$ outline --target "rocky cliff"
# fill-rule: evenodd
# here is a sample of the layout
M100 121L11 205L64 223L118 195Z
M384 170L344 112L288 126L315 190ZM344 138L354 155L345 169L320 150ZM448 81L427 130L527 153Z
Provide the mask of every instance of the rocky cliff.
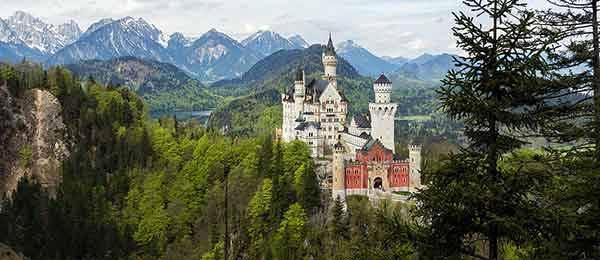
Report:
M27 90L19 97L15 97L10 94L6 86L0 86L0 193L10 193L15 189L19 179L25 176L32 176L52 193L60 181L59 169L61 161L69 155L67 132L61 114L62 108L57 98L47 91L37 89Z
M6 245L2 243L0 243L0 260L21 260L26 259L23 255L14 251L13 249Z

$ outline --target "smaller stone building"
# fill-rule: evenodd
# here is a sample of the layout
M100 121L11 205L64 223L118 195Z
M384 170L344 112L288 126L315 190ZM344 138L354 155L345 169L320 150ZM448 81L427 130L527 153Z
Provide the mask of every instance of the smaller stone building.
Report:
M400 158L387 148L377 139L370 139L362 148L356 151L355 159L349 160L344 159L346 152L343 144L339 143L335 145L332 170L333 172L332 195L334 199L339 197L341 200L345 200L346 196L351 195L378 196L377 195L403 191L412 192L421 187L420 177L421 163L421 146L417 145L409 145L409 158Z

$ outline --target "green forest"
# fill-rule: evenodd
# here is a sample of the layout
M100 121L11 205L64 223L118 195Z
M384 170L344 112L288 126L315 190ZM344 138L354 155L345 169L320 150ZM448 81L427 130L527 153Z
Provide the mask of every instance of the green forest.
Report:
M82 80L63 67L43 68L36 64L0 65L0 85L17 99L33 88L47 90L59 99L69 136L74 140L69 157L61 165L62 182L52 194L34 178L21 178L16 190L2 198L0 209L0 241L31 259L440 259L600 259L600 67L600 38L597 1L556 0L556 9L544 11L532 10L521 0L465 0L463 4L470 12L454 12L455 25L452 32L463 55L455 60L457 69L449 72L434 93L419 91L419 96L436 95L439 109L431 115L431 123L413 127L399 123L398 127L431 144L425 155L422 176L425 187L404 203L385 201L374 203L362 196L348 196L346 205L321 188L307 145L301 142L281 143L268 130L281 119L276 100L261 108L268 112L247 111L248 115L233 115L220 112L236 134L223 136L219 126L206 128L193 121L182 122L170 117L153 119L148 116L148 105L130 89L97 83L93 78ZM230 103L243 109L254 106L257 99L274 100L278 93L265 90L246 100L239 99ZM457 147L432 137L441 135L457 137L456 127L462 127L463 146ZM544 146L531 147L532 138L543 138ZM361 85L360 79L347 79L349 87ZM398 148L414 140L398 139ZM251 119L251 125L240 125L244 118Z

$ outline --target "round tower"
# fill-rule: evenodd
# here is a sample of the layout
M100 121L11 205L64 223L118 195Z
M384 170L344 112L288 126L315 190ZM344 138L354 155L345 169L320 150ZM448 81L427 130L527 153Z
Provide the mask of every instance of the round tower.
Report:
M376 103L384 104L391 103L392 84L383 73L374 83L375 104Z
M295 73L294 90L294 95L295 109L296 113L303 113L304 107L303 108L305 97L305 88L304 73L303 69L300 65Z
M328 43L323 53L322 60L324 68L324 72L323 79L326 80L333 81L336 79L337 75L337 61L335 49L331 38L331 34L330 33Z
M417 188L421 188L421 174L422 152L422 146L415 144L409 144L409 173L410 189Z
M374 139L378 139L385 147L395 152L394 134L395 128L394 122L397 109L397 103L391 103L391 99L392 83L383 73L374 83L375 102L369 104L369 109L371 117L371 135Z
M345 171L344 154L345 150L343 145L338 141L334 146L333 156L332 171L332 176L333 180L332 185L332 197L334 200L339 196L341 201L345 201Z

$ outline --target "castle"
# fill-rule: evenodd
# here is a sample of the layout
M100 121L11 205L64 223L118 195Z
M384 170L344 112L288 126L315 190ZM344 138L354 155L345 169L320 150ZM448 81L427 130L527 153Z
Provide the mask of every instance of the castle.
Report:
M357 115L347 122L348 100L337 88L337 62L336 53L330 35L328 43L323 52L322 58L324 73L321 79L313 79L307 82L302 67L296 71L294 85L281 98L283 106L283 120L281 137L283 141L301 140L308 144L313 157L323 157L327 149L333 152L332 175L332 197L345 200L346 195L360 195L373 196L384 193L390 194L401 191L412 191L420 186L421 147L417 145L409 145L409 159L402 159L395 155L394 130L394 122L398 104L391 102L392 83L383 73L374 83L375 101L369 104L369 116Z

